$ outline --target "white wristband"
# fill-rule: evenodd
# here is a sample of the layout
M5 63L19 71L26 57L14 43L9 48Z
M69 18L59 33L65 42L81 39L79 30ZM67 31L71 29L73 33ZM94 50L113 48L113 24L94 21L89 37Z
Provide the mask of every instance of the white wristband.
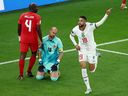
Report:
M39 62L43 61L41 60L43 59L39 59Z
M57 61L58 62L60 63L60 60L58 58Z
M18 36L19 42L21 40L20 36Z

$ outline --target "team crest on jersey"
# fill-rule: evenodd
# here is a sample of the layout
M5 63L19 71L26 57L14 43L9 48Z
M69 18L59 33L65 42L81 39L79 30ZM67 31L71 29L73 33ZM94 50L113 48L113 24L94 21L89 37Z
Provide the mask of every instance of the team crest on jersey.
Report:
M82 38L86 37L85 36L84 31L82 34Z
M54 45L53 44L53 48L56 48L58 46Z

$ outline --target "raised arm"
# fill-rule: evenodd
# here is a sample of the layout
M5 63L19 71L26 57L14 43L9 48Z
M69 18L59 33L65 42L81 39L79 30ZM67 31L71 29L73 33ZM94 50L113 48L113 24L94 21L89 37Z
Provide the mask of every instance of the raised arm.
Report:
M98 27L102 25L106 20L110 14L111 13L111 9L113 9L111 8L107 10L106 11L106 12L104 16L100 21L96 23L96 27Z

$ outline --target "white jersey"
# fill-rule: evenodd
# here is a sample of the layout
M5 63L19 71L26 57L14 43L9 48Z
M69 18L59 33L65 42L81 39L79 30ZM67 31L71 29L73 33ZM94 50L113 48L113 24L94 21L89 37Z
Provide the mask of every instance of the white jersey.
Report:
M79 25L78 25L75 27L73 29L71 33L72 36L76 36L75 35L78 37L79 45L81 49L85 49L85 48L89 51L97 49L96 48L96 44L94 38L94 33L93 33L96 28L96 24L95 23L91 23L87 22L86 25L85 29L83 30L85 31L81 31L79 28Z

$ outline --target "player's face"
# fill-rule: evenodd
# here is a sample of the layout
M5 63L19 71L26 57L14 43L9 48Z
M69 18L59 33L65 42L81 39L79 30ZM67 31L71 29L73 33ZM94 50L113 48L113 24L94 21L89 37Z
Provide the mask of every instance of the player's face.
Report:
M79 19L78 23L79 27L83 27L85 24L86 22L87 21L82 18L79 18Z
M36 13L38 12L38 8L36 7L34 10L35 14Z
M56 28L52 28L50 31L50 37L53 38L55 37L57 33L57 29Z

